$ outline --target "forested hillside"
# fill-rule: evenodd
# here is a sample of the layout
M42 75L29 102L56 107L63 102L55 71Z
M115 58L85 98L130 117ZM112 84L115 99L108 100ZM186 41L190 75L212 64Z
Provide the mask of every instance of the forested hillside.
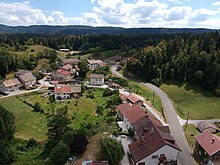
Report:
M191 32L195 33L199 33L210 32L215 31L211 29L195 28L131 28L111 27L101 27L83 26L79 25L59 26L40 25L24 26L12 26L0 25L0 33L9 33L32 34L63 35L71 35L92 34L168 34L187 33Z
M182 82L190 82L199 85L204 88L215 93L216 95L220 95L220 36L218 32L197 34L195 33L169 34L141 34L129 35L125 34L115 35L109 35L105 34L101 35L57 35L9 34L0 34L0 76L3 77L8 73L17 69L32 69L36 66L39 59L44 58L50 58L56 52L33 52L34 56L29 56L29 54L23 54L28 58L19 58L21 53L14 54L14 52L22 52L27 49L29 45L42 45L57 50L61 48L67 48L71 50L80 50L80 55L88 53L95 55L95 58L99 58L102 52L110 51L117 52L115 55L130 57L130 59L127 64L126 73L135 75L153 83L159 85L166 80L176 80Z
M220 97L220 36L217 32L215 33L208 33L201 35L190 34L186 34L181 36L176 36L163 40L156 46L147 47L138 53L133 56L128 62L126 68L127 75L131 73L135 76L140 77L147 81L149 81L159 86L165 80L176 80L182 82L187 82L194 83L208 90L213 92Z

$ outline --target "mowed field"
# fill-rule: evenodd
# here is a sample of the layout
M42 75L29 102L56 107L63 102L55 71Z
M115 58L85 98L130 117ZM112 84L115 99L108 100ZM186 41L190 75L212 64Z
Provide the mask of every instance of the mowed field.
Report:
M179 116L185 119L187 118L187 113L189 110L189 119L219 119L220 117L220 97L216 97L212 94L192 85L172 84L163 84L161 87L162 90L167 93L169 97L172 101Z

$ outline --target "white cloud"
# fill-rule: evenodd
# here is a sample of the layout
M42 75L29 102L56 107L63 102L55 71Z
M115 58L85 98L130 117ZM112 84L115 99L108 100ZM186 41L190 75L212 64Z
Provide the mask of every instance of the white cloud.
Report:
M220 6L220 1L215 1L217 2L214 2L210 5L215 6Z
M29 2L30 1L25 1L22 3L14 3L0 2L0 23L10 25L29 25L38 24L61 25L65 25L74 24L81 25L104 26L111 26L134 27L167 27L171 28L174 27L178 28L183 27L197 27L216 28L220 28L218 21L217 16L220 12L220 10L210 10L203 8L194 9L190 6L179 6L178 4L170 6L166 3L161 2L158 0L135 0L129 3L122 0L90 0L93 5L92 10L84 13L83 12L81 17L67 17L63 12L59 11L44 11L40 9L33 8ZM175 3L180 0L169 0Z

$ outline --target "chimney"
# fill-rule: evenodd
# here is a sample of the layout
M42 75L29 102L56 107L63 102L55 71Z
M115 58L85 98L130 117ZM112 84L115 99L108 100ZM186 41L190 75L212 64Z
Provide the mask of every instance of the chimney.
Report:
M215 138L213 137L211 141L211 145L212 144L215 142Z
M142 134L141 141L143 144L145 142L144 135L145 134Z
M154 128L152 126L151 129L151 135L154 131Z

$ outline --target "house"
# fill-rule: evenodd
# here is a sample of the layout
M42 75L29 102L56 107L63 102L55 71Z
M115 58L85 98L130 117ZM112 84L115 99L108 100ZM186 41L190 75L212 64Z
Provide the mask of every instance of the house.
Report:
M127 96L127 101L132 104L137 105L143 105L143 101L137 96L135 94L131 94Z
M19 76L18 77L18 78L21 82L23 86L23 87L27 88L32 87L35 83L36 85L36 77L30 72L31 73L27 73L23 75Z
M129 128L133 129L133 123L137 122L137 121L146 116L146 114L140 107L136 105L137 106L134 106L128 103L123 103L125 104L122 104L118 106L117 105L118 113L118 117L120 117L123 121L125 124L128 130Z
M78 64L80 60L75 58L70 58L72 59L63 59L60 64L63 66L64 65L68 65L66 64L73 65L77 65Z
M78 98L81 94L81 85L67 85L59 84L55 86L54 90L54 94L55 100L62 100L69 99L73 97L77 97Z
M195 148L195 152L198 156L201 162L202 163L206 165L212 165L212 164L216 165L220 165L220 137L216 135L211 133L209 130L205 130L205 131L195 137L196 143Z
M149 126L148 131L143 129L141 134L141 138L132 143L128 145L130 154L130 157L133 165L151 165L166 164L175 165L177 164L178 156L179 152L181 151L174 139L169 133L165 132L152 124L152 125Z
M104 83L104 75L100 74L91 74L90 77L90 81L91 85L103 85Z
M53 74L52 72L52 79L55 80L62 81L66 81L72 78L72 76L70 72L66 70L62 69L60 69L56 70Z
M22 86L21 82L16 78L14 79L6 80L0 83L0 91L3 93L8 94L12 92L14 92L20 89Z
M93 70L99 67L103 67L107 65L102 61L100 60L87 60L88 66L90 70Z
M119 89L120 87L120 85L116 83L112 82L110 84L109 82L109 87L115 89Z
M79 165L109 165L109 162L108 161L104 161L92 160L87 160L89 161L84 161Z
M66 71L73 72L73 68L72 65L68 64L65 65L60 68Z
M18 78L20 76L22 76L26 74L27 73L31 73L31 72L27 70L23 70L22 69L18 70L15 74L15 77Z
M125 104L121 104L116 107L118 117L123 120L124 120L124 111L130 108L131 108L131 104L127 103L123 103Z
M208 129L211 133L215 133L219 132L219 128L213 124L209 123L206 121L202 121L198 123L197 127L200 132L202 132Z

